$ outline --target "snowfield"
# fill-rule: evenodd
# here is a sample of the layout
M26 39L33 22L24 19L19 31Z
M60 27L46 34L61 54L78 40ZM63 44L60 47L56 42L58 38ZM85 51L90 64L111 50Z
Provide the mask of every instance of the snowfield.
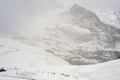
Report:
M5 68L8 71L4 72L0 72L0 80L119 80L120 78L119 73L120 75L120 60L116 60L104 63L92 65L76 66L69 65L67 62L56 56L41 49L34 46L29 46L13 39L9 38L1 37L0 40L0 66Z
M63 60L58 57L57 57L50 53L46 52L39 48L31 46L26 45L19 42L18 41L6 38L0 38L0 63L1 63L0 65L6 67L20 67L18 68L22 67L23 69L23 67L27 68L32 67L30 68L35 67L36 67L36 68L41 66L44 65L59 65L68 64L67 62ZM38 62L39 60L39 64Z

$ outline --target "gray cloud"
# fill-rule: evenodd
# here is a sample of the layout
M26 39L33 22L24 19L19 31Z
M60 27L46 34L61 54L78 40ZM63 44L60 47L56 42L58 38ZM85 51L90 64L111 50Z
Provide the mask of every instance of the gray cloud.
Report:
M0 30L3 31L7 31L5 30L10 31L16 29L16 30L20 28L26 24L26 22L27 24L29 20L35 15L39 14L45 10L58 7L59 5L56 1L52 0L0 0Z
M35 16L39 14L40 14L46 10L50 10L54 8L67 8L71 6L75 3L79 4L90 9L110 9L114 8L115 9L119 8L120 1L118 0L0 0L0 30L3 31L19 30L20 29L27 24L30 24L31 21L34 17Z

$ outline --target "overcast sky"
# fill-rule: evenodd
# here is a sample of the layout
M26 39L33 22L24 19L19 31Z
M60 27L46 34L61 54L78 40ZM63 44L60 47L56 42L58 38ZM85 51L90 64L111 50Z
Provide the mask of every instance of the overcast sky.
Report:
M88 8L89 9L95 10L96 9L107 9L105 10L114 9L118 9L120 6L120 0L0 0L0 29L1 31L4 30L8 29L9 30L13 28L14 30L14 27L20 28L27 23L28 23L30 22L26 22L30 19L31 14L32 16L37 15L37 13L40 13L45 10L50 10L56 8L68 8L74 4L75 3L80 4L80 5ZM32 15L33 13L34 15Z

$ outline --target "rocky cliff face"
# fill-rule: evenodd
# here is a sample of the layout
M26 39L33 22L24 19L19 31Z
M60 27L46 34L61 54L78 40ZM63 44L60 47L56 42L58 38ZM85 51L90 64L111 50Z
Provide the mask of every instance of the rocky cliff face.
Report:
M96 14L84 8L79 6L80 5L74 4L69 11L66 11L60 14L61 18L64 22L64 23L59 22L51 27L47 27L43 35L30 38L20 38L18 37L16 38L23 42L33 46L37 46L41 47L45 50L68 61L69 63L77 65L84 64L89 64L102 62L107 61L114 59L115 59L119 56L119 52L116 51L111 48L115 48L115 44L119 41L119 36L120 29L116 28L111 25L103 23Z

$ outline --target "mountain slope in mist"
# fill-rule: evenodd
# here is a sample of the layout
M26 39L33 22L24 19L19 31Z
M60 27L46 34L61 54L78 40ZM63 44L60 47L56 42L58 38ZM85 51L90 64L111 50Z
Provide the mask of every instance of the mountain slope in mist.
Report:
M16 30L17 33L9 34L4 34L4 30L0 35L0 66L5 68L8 71L2 72L0 72L0 79L3 80L57 80L81 80L79 79L86 80L119 80L120 78L119 76L120 72L119 68L120 66L119 62L120 60L115 60L112 59L116 59L120 56L119 51L116 51L116 44L120 41L119 32L120 31L118 27L114 27L113 25L105 23L94 13L76 4L66 11L52 10L45 11L45 13L38 14L34 15L31 18L28 14L28 22L23 22L26 24L24 26L17 24L20 26L24 27L24 28ZM99 63L101 62L105 62L106 63L96 64L95 63ZM84 66L73 66L76 65L83 65L84 63ZM23 18L22 17L23 21L26 17L22 16ZM87 64L92 64L94 63L94 65L89 65ZM108 61L112 60L114 61Z
M0 37L0 62L1 63L0 66L3 67L1 66L8 68L16 68L14 67L18 68L27 69L31 69L36 67L36 69L39 69L41 67L51 65L64 65L68 64L67 62L54 55L39 48L30 46L28 45L22 44L24 43L19 42L14 39L8 38Z
M114 28L114 27L108 24L103 23L96 14L76 4L75 4L67 11L61 11L56 14L56 12L55 11L51 12L51 15L55 17L50 17L46 18L45 16L41 19L45 19L43 20L38 19L41 17L35 17L38 18L33 23L33 24L27 27L25 33L23 32L24 35L15 37L16 39L22 41L22 42L32 46L36 46L41 48L48 52L49 52L66 60L70 63L73 64L86 64L97 63L115 59L118 58L119 52L115 51L115 46L117 41L119 41L119 37L115 35L115 32L119 32L120 31L118 28ZM42 21L42 25L36 23L41 23ZM28 34L30 33L31 35Z

